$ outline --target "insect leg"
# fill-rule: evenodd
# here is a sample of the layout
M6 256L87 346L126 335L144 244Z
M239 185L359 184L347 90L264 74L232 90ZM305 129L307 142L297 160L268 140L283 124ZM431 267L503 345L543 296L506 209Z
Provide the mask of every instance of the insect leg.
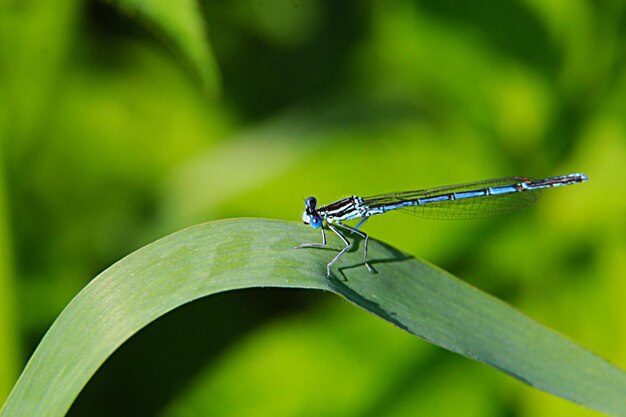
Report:
M363 217L359 222L354 228L354 229L358 230L369 218L371 216L365 216L367 217Z
M338 225L346 229L363 237L365 241L364 246L364 251L363 262L369 272L373 272L372 268L367 262L367 255L368 249L369 237L366 233L356 230L370 217L364 217L355 228L351 227L340 222L337 222Z
M328 222L328 227L336 234L339 236L346 246L328 263L327 268L327 277L330 277L330 268L351 246L350 242L348 241L346 237L342 234L334 227L329 223Z
M295 248L317 247L326 247L327 241L325 231L323 226L321 229L323 241L320 245L320 243L306 243L296 246Z

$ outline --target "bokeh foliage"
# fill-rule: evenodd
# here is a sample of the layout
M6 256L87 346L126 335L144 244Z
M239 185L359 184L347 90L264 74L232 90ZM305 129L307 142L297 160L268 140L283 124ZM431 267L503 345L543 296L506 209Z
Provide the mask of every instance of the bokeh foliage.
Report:
M242 215L299 220L303 197L314 195L326 202L352 193L369 194L509 175L544 176L582 170L591 177L588 184L547 193L539 205L522 214L476 222L433 222L392 214L366 225L370 234L438 264L626 368L626 282L623 278L626 267L626 66L626 5L621 1L396 1L233 0L121 2L3 0L0 13L0 153L0 395L4 397L47 326L88 279L125 254L166 233L206 220ZM214 408L216 398L224 398L222 414L231 412L232 381L264 381L267 395L251 397L254 386L238 394L257 415L303 415L315 393L304 390L292 395L301 405L286 404L279 393L286 387L338 384L332 392L341 415L377 415L389 397L402 400L393 415L446 415L455 402L466 415L589 415L593 413L510 380L505 376L404 336L384 336L390 355L370 353L342 328L378 335L381 324L360 312L347 313L339 300L296 292L258 290L204 300L178 310L133 338L105 365L78 400L69 415L178 415L176 410ZM371 355L371 366L359 370L376 382L364 392L363 381L344 377L352 371L341 350ZM318 330L324 328L325 347L299 353L298 343ZM277 378L256 364L259 350L274 361ZM326 372L306 378L306 364L318 361L324 357ZM222 323L206 319L235 311L238 322ZM303 366L280 359L295 354ZM390 370L410 368L414 373L394 375Z

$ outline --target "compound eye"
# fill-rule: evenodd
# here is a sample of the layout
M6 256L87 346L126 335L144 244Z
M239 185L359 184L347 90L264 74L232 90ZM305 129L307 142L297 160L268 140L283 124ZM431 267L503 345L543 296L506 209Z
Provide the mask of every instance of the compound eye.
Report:
M317 201L315 197L308 197L305 203L307 208L315 209L317 204Z
M319 217L315 216L311 216L310 219L310 224L312 228L316 229L321 227L322 225L322 219Z

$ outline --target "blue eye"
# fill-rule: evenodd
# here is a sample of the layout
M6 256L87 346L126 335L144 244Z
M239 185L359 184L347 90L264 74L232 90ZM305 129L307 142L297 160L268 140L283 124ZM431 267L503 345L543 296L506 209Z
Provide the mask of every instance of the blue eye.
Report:
M322 225L322 219L316 216L311 216L310 219L310 224L312 228L316 229L321 227Z
M305 202L307 208L315 209L317 204L317 201L315 197L308 197Z

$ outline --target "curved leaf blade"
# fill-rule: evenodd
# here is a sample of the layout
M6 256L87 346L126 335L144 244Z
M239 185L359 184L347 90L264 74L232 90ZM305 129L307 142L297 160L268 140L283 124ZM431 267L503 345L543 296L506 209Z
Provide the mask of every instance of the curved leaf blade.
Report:
M144 22L164 38L165 42L174 47L187 61L193 70L199 77L206 91L214 95L218 92L220 83L218 71L209 42L204 20L198 4L196 0L107 0L129 16L135 17Z
M58 318L35 352L2 410L0 416L62 416L97 369L121 344L143 327L174 308L198 298L221 291L260 286L291 287L331 290L359 306L434 344L494 366L533 386L615 416L626 416L626 372L523 315L505 303L463 282L438 268L408 256L383 243L371 240L370 262L379 273L370 275L359 263L361 252L355 249L345 256L335 278L325 279L325 266L334 251L294 248L298 243L320 239L310 229L288 222L250 219L237 219L207 223L172 234L133 253L103 272L80 292ZM332 240L329 247L338 249L340 242Z

